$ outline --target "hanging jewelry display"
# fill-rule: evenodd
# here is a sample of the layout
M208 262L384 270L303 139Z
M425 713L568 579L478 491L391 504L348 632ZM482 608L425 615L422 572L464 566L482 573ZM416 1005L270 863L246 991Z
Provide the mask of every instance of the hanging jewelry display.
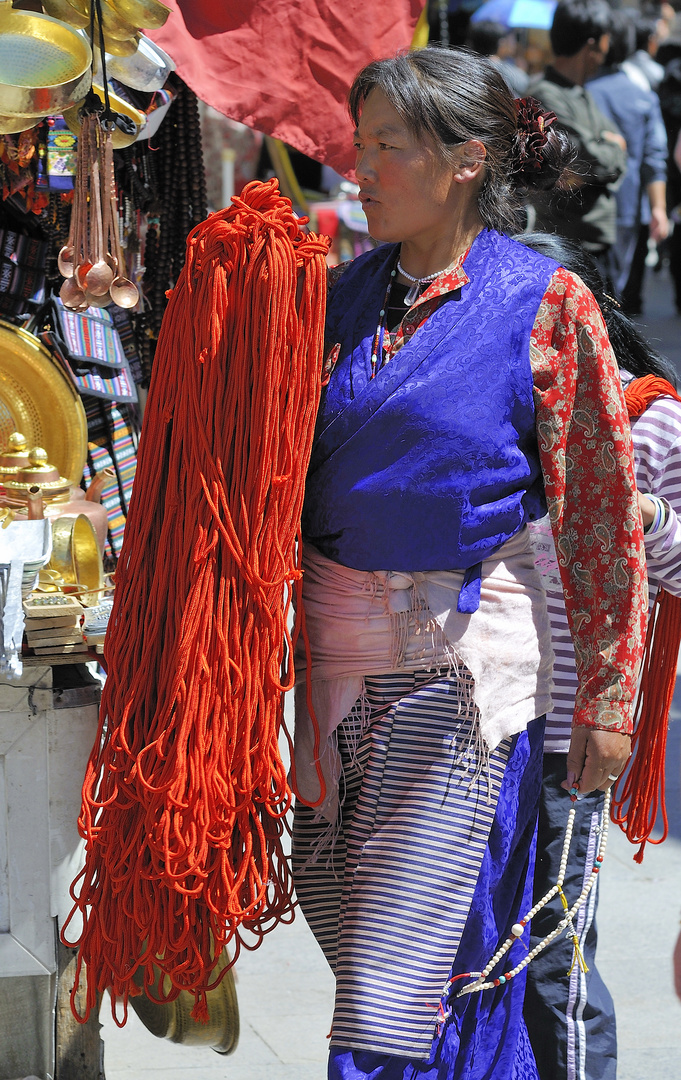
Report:
M158 334L167 302L166 292L177 280L184 264L187 236L193 227L207 217L207 201L197 96L174 74L170 80L178 93L152 146L158 158L157 173L157 194L158 224L150 222L154 234L144 253L146 289L145 294L150 303L148 318L149 329L154 339Z

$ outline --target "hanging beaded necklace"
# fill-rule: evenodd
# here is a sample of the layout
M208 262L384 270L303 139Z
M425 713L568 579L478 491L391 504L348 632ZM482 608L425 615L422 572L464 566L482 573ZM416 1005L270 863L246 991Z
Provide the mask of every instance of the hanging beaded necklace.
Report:
M443 270L438 271L433 274L422 277L415 277L406 272L403 268L398 257L397 265L397 269L402 276L412 283L412 286L407 293L404 300L405 306L410 307L414 304L419 295L422 285L433 281L439 276L449 270L455 264L452 262Z
M566 872L576 812L577 788L571 788L570 793L572 804L569 814L556 884L534 905L520 921L512 926L509 934L482 972L466 972L455 976L449 980L444 989L443 997L448 994L453 984L459 980L468 978L474 980L459 990L458 997L494 988L509 982L518 974L563 931L567 930L573 942L574 956L569 975L577 962L584 972L588 970L580 948L579 941L573 921L576 914L586 901L596 881L604 859L608 833L611 795L610 789L605 792L598 850L593 862L591 873L575 903L570 908L562 887ZM516 967L493 979L487 979L501 959L521 936L530 920L556 895L560 897L564 911L564 916L550 933L538 943ZM436 1023L440 1026L450 1017L441 1007Z
M390 276L383 303L379 315L379 319L373 340L371 352L371 379L375 378L378 370L383 366L383 346L386 320L392 287L398 272L413 284L404 297L404 305L410 309L419 297L423 285L430 283L453 268L459 258L453 260L447 267L432 274L422 277L414 277L404 270L398 257L396 265L391 271ZM379 365L379 356L381 361Z

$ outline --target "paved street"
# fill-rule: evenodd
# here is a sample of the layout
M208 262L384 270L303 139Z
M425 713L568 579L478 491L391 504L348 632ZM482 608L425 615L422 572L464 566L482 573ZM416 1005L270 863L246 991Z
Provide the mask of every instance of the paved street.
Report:
M681 1073L681 1005L672 987L671 956L681 925L681 688L676 695L669 742L668 793L671 833L664 846L648 847L642 866L633 863L633 850L618 829L612 828L601 884L599 964L617 1004L620 1051L619 1080L678 1080ZM179 1046L152 1037L132 1014L126 1028L117 1030L106 1010L102 1016L107 1080L227 1080L323 1080L333 1000L333 979L301 916L292 926L277 929L256 953L245 953L236 965L242 1029L240 1045L233 1056L222 1057L209 1050ZM681 318L667 313L673 310L666 276L650 276L645 323L658 348L674 358L681 372Z

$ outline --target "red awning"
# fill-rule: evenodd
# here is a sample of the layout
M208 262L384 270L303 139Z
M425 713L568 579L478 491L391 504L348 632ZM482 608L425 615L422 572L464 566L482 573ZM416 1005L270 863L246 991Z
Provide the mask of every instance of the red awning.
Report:
M179 74L199 98L231 118L288 143L299 150L347 175L353 167L352 133L346 106L346 94L357 71L370 60L389 56L409 46L424 0L163 0L172 10L165 27L148 34L172 56Z

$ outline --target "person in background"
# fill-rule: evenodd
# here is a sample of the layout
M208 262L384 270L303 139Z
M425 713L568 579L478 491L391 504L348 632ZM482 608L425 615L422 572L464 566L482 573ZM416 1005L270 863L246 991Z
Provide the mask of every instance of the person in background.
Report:
M681 169L674 152L681 135L681 57L677 56L667 63L664 77L659 86L658 91L662 114L667 134L669 153L667 165L667 206L672 225L672 230L667 245L669 257L669 267L674 289L676 311L681 315Z
M500 72L515 97L522 97L526 94L529 83L529 76L513 61L517 48L515 33L500 23L487 20L470 23L466 44L473 50L488 58Z
M588 969L586 973L575 963L570 939L564 934L529 964L525 1004L525 1017L541 1080L615 1080L617 1048L614 1004L595 964L597 891L593 890L591 903L579 914L576 927ZM570 798L561 783L571 768L568 749L571 720L577 688L575 658L563 602L559 572L548 517L530 525L535 558L545 584L555 657L553 708L547 719L534 900L544 895L556 880ZM667 395L656 400L631 423L651 599L659 586L681 597L681 402ZM595 264L573 243L545 234L525 234L517 239L554 260L586 282L601 308L625 387L636 377L651 374L660 376L676 387L676 377L672 364L656 354L606 290ZM602 811L603 793L595 790L579 801L564 888L569 898L580 894L587 859L594 848ZM545 935L563 911L558 897L532 921L531 948ZM581 1071L575 1071L574 1062L581 1062Z
M656 57L657 61L666 69L671 60L681 58L681 18L679 14L681 7L681 0L672 0L672 2L665 2L659 5L660 33L660 43Z
M625 62L623 66L631 78L635 80L638 73L642 78L640 85L656 91L664 75L664 67L656 61L655 57L659 48L660 38L660 20L644 15L639 15L635 19L636 48L634 52Z
M642 292L648 236L656 243L666 240L669 230L666 207L667 137L658 97L645 83L639 69L634 68L634 79L626 65L627 59L635 53L635 25L627 12L613 10L609 53L603 73L587 85L600 110L624 136L627 149L627 167L625 175L615 194L617 213L617 236L610 252L610 278L627 314L640 314L642 310Z
M626 144L622 136L600 110L585 83L595 75L605 60L610 44L611 10L605 0L560 0L556 9L550 34L554 58L540 79L530 84L529 92L556 115L561 126L569 135L577 153L577 159L566 187L554 193L535 195L530 199L536 212L536 227L577 241L607 270L608 252L616 240L616 204L613 189L626 172Z

